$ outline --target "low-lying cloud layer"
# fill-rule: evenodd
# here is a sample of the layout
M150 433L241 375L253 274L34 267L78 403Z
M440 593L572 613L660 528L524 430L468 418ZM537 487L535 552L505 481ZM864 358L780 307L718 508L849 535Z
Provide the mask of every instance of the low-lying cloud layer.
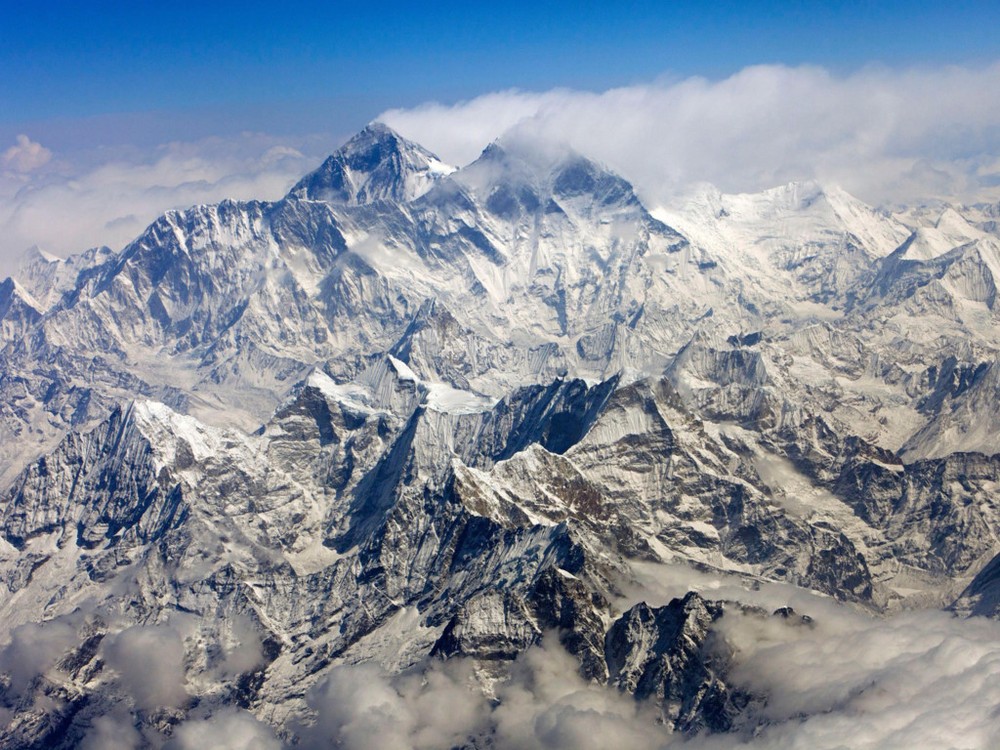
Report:
M752 743L753 748L793 749L849 747L859 750L886 748L991 748L1000 746L1000 682L997 677L1000 666L1000 624L980 619L963 621L941 612L916 612L880 620L846 614L840 618L820 621L816 628L791 630L797 637L765 632L760 622L730 622L727 634L742 647L741 662L732 679L769 698L764 714L771 723ZM727 747L722 742L706 742L707 747Z
M1000 746L1000 680L1000 623L979 619L961 620L941 612L916 612L881 620L820 602L815 628L790 627L779 619L729 615L722 620L725 637L736 648L739 665L729 679L769 700L744 733L689 739L673 734L654 720L654 711L613 690L586 683L576 675L576 664L553 640L526 653L515 665L511 682L498 686L495 706L475 692L466 664L438 664L420 676L390 677L371 665L336 668L309 700L319 716L318 724L304 733L302 748L379 746L396 750L459 746L470 737L488 737L497 750L571 750L607 748L721 750L739 746L749 750L929 748L992 748Z
M309 702L318 717L315 724L300 731L301 747L311 750L332 747L359 750L376 746L390 750L435 750L439 748L468 746L470 741L481 747L486 736L496 750L541 750L549 747L585 750L621 747L649 750L665 746L672 736L653 720L653 710L616 691L584 681L577 673L578 664L551 636L543 646L529 650L513 664L511 680L497 685L495 704L480 692L469 661L434 662L424 671L392 677L371 664L337 667L310 695Z
M494 696L483 695L469 660L430 661L417 670L392 676L373 664L335 666L305 696L314 719L272 728L246 710L193 698L192 686L231 683L239 670L255 668L260 644L248 621L217 625L185 616L170 624L128 627L109 634L101 647L103 688L113 699L99 703L108 712L88 719L82 747L128 749L149 746L180 750L202 747L278 750L282 747L408 750L466 746L471 740L498 750L581 750L607 748L722 750L737 746L753 750L848 748L994 748L1000 746L1000 623L982 618L962 619L941 611L917 611L881 618L788 585L768 584L750 592L736 581L674 566L639 566L637 593L656 605L665 603L659 592L699 589L705 597L750 601L764 609L791 604L815 619L812 627L794 626L779 618L740 614L734 606L720 622L720 631L734 652L736 665L726 680L768 700L763 705L752 703L743 732L684 739L656 721L657 708L579 677L577 661L560 647L554 633L512 663L510 679L493 684ZM86 618L79 616L15 628L12 642L0 651L0 719L13 720L14 712L46 703L38 694L61 682L59 660L79 644ZM181 711L182 720L166 733L138 721L162 710ZM207 642L220 644L213 662L203 662Z

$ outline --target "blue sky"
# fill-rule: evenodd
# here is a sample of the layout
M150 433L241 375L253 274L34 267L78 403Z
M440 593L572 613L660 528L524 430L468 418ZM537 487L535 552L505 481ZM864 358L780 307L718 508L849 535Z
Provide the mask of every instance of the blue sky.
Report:
M840 2L416 3L370 2L311 4L220 0L204 3L0 2L0 274L32 243L62 255L99 244L119 248L164 210L229 198L274 199L365 123L379 117L456 165L468 162L493 138L524 122L604 162L631 180L647 201L665 203L697 183L710 182L727 191L758 190L798 178L835 182L873 203L1000 196L1000 2Z
M426 100L453 101L512 87L537 91L562 87L597 91L665 76L722 78L754 63L817 64L838 72L876 63L892 66L981 63L997 57L1000 3L784 2L470 3L466 2L297 4L269 2L148 3L6 2L0 5L0 124L4 136L32 125L64 138L57 121L130 114L137 137L241 127L276 132L312 129L352 129L388 107L411 106ZM171 123L142 113L176 114ZM124 136L112 126L103 137L113 140Z

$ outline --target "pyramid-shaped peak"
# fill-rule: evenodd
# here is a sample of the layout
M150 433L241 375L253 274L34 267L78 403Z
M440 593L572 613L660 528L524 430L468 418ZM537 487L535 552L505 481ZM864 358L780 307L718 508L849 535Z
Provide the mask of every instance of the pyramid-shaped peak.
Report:
M381 201L408 202L427 192L436 181L455 170L426 149L404 138L384 123L375 121L369 124L329 157L318 169L307 175L291 189L288 197L347 205L364 205Z
M828 191L817 180L796 180L764 190L759 193L749 195L757 195L761 201L784 210L801 210L809 207L819 200L827 197Z
M373 120L364 127L355 137L359 137L365 134L368 134L401 138L397 132L389 126L381 121Z
M968 220L953 207L947 206L942 212L934 224L935 228L952 236L960 238L974 239L984 236L985 233L972 225Z
M575 152L571 152L560 161L554 174L553 189L556 196L564 199L582 195L593 196L602 203L609 205L615 204L630 205L638 203L633 188L626 180L598 163Z
M37 263L43 263L47 264L63 262L63 259L44 250L36 244L25 249L16 260L20 266L24 266Z
M579 153L566 144L515 132L509 133L488 145L477 160L459 172L456 179L505 209L499 213L511 213L514 200L526 207L545 208L551 205L551 198L557 201L581 199L585 202L608 206L637 206L638 202L631 184L607 167Z
M401 151L410 150L419 151L431 155L420 145L406 139L388 125L378 121L372 121L344 143L338 152L351 153L378 145Z
M565 164L572 161L589 160L564 142L514 129L487 145L475 163L483 163L519 165L540 176L552 174Z
M480 155L477 161L490 162L502 162L508 159L508 153L499 140L494 140L486 146Z

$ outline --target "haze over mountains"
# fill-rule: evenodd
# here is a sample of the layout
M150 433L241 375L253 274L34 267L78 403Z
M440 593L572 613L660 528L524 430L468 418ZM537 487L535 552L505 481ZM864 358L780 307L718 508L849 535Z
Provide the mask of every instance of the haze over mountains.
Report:
M62 261L39 253L0 286L0 608L6 747L51 747L183 744L216 729L262 742L364 747L376 731L406 747L563 747L612 737L655 748L676 736L733 734L782 747L855 710L876 746L902 745L907 735L888 717L927 708L901 725L916 732L940 694L930 662L902 658L979 640L957 672L973 684L992 662L995 624L932 613L871 617L913 608L997 617L998 438L1000 237L997 204L917 206L895 213L870 207L835 186L803 182L736 196L705 187L680 208L648 210L627 180L569 147L520 136L501 138L459 170L380 123L372 123L277 201L226 202L166 213L119 253L101 247ZM830 646L871 648L870 672L826 669L827 692L811 678L768 671L765 663L831 665ZM937 727L985 748L997 733L987 689L973 699L955 689L970 711ZM462 705L455 716L428 718L429 705ZM878 647L889 632L902 644L899 652ZM892 682L909 669L911 695Z
M697 68L693 58L673 48L687 71L649 81L648 73L614 84L582 83L584 90L545 89L556 84L508 83L485 95L482 75L467 94L415 92L358 108L327 103L306 106L250 106L231 111L142 112L143 107L97 118L36 121L19 107L8 107L12 120L0 129L0 277L15 273L10 260L33 243L63 258L91 245L125 246L163 211L226 199L276 199L327 155L330 143L341 143L361 127L363 112L442 97L444 102L386 111L378 118L455 166L474 161L486 144L515 128L567 144L630 180L647 208L675 203L693 184L706 180L726 192L756 192L797 179L839 185L871 205L918 205L999 201L1000 104L989 93L1000 88L1000 67L989 57L980 64L946 65L914 57L900 67L773 64L729 67L713 54L721 68ZM932 24L934 40L972 54L965 35L988 27L985 8L964 8L976 21L962 21L961 10L951 8ZM930 51L904 42L900 22L918 23L920 13L911 8L907 14L877 9L909 56ZM299 68L295 77L334 96L329 86L354 85L340 76L305 75ZM109 85L94 92L147 94L162 88ZM104 26L79 52L107 65L92 39L110 32ZM810 29L822 37L822 46L833 44L830 24ZM34 57L7 49L12 67ZM886 38L880 38L867 63L887 52ZM762 38L751 25L736 25L755 42ZM764 56L788 61L787 47ZM653 25L636 29L662 42ZM723 45L730 53L752 49L752 45ZM861 40L851 31L851 45L833 45L842 53ZM219 71L210 65L198 82L206 82ZM509 74L491 53L489 68ZM587 44L611 42L602 31ZM48 104L64 106L68 100L51 96ZM399 86L398 68L392 66L392 86ZM183 44L186 35L164 37ZM107 36L109 50L121 38ZM949 23L961 33L942 33ZM533 71L547 75L544 66L531 65ZM78 39L58 51L67 55ZM616 63L633 60L616 52ZM46 72L32 64L32 75Z

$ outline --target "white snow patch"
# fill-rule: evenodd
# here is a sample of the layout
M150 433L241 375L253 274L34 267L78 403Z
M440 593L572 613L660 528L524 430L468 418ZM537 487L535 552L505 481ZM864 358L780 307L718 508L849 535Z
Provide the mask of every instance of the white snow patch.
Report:
M424 383L428 391L425 403L427 408L444 413L459 414L470 414L488 411L495 405L496 400L467 391L456 389L447 384L437 383Z
M342 404L357 412L368 413L374 411L371 404L371 392L363 386L355 383L343 384L338 384L320 370L315 370L307 377L306 384L316 388L328 399Z
M396 371L397 375L400 380L407 380L417 382L421 380L407 364L391 355L388 355L388 360Z
M313 574L328 567L341 559L343 555L324 545L321 539L317 538L305 548L297 552L289 552L284 555L298 576L303 576Z

